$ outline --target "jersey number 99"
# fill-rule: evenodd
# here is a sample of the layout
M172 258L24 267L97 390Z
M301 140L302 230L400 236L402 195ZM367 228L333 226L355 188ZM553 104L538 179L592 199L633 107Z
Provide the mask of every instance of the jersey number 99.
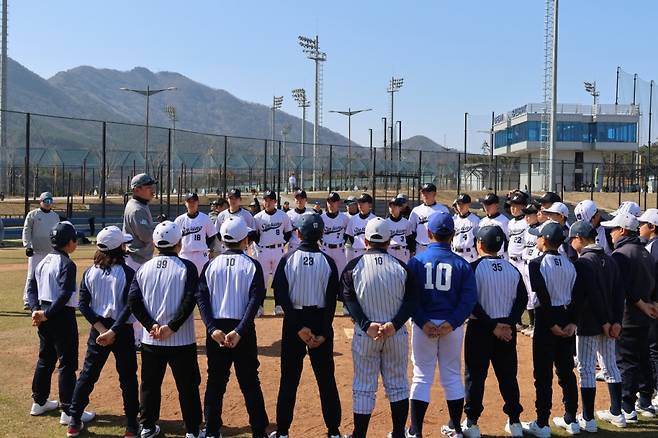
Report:
M449 291L451 287L452 265L445 263L439 263L436 267L436 275L435 279L432 279L433 266L432 263L425 263L426 274L425 289L430 289L435 288L439 291Z

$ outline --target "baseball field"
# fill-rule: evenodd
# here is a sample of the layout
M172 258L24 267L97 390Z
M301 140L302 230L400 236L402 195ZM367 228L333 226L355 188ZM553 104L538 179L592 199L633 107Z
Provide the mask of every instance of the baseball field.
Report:
M33 438L65 437L65 427L58 424L58 412L38 418L29 416L32 374L38 349L38 340L27 311L22 310L22 289L25 277L26 264L23 250L17 249L0 249L0 277L4 287L0 299L0 344L2 348L0 371L0 417L4 419L4 426L0 436ZM89 408L99 415L83 434L98 437L120 436L123 431L122 404L117 375L111 357L92 396ZM274 429L276 399L279 381L280 318L265 317L256 320L261 365L260 373L267 410ZM291 430L291 437L321 437L325 434L319 403L320 398L310 365L307 359L298 395L294 420ZM351 397L352 363L350 345L352 325L350 319L340 316L334 320L336 373L343 410L342 433L350 433L352 428ZM224 407L224 436L250 437L245 408L236 382L233 378L229 384ZM520 336L518 346L519 364L519 380L524 411L522 421L534 419L534 394L530 338ZM484 414L480 421L483 434L490 436L504 436L503 427L506 419L502 411L502 400L498 392L497 382L491 369L486 389ZM177 393L169 371L164 383L160 424L166 436L184 436ZM439 437L439 427L447 420L447 410L437 376L432 401L426 420L425 437ZM639 424L622 430L603 424L598 435L603 437L625 435L636 437L658 437L658 419L643 420ZM384 437L391 427L388 404L381 390L370 426L370 436ZM204 353L205 338L200 319L196 313L198 355L202 376L201 395L204 391L206 360ZM78 275L90 264L93 247L82 247L72 256L78 265ZM80 331L80 366L82 363L89 326L80 315L78 320ZM605 409L608 400L606 385L599 382L596 409ZM554 387L554 415L563 415L560 407L561 393L555 380ZM52 398L57 398L56 378L53 378ZM268 315L273 303L268 300Z

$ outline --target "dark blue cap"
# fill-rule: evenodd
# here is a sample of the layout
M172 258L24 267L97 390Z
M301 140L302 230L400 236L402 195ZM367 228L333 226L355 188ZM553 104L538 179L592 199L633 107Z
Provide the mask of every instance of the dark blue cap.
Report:
M569 238L580 237L588 239L596 238L597 235L597 231L589 221L577 221L570 227L569 234Z
M431 215L428 221L427 227L431 231L433 235L438 236L447 236L454 232L454 222L452 217L450 214L443 212L436 212Z
M240 189L236 188L234 188L229 191L228 196L230 198L241 198L241 193Z
M72 240L77 240L77 235L76 231L74 227L71 223L67 221L63 221L58 223L50 232L50 236L51 244L55 247L61 247L67 244Z
M396 197L389 200L388 205L403 206L405 202L404 199Z
M273 190L268 189L266 190L265 190L263 195L263 199L268 199L275 200L277 199L277 195L275 191Z
M307 199L307 194L304 189L299 189L295 192L294 197L296 198L300 198Z
M320 215L315 213L307 213L301 215L297 220L295 225L301 234L303 240L314 241L319 240L322 236L324 228L324 223Z
M483 243L484 247L489 251L493 251L498 252L504 243L506 237L504 232L500 226L494 225L490 225L479 228L476 234L476 238Z
M545 239L554 244L560 244L564 241L565 237L564 231L562 225L556 222L546 222L543 226L534 228L529 228L528 231L531 234Z

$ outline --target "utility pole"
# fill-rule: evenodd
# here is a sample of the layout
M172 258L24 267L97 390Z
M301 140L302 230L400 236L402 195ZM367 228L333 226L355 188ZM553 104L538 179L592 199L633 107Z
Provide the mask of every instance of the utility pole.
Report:
M559 0L554 0L553 20L552 63L552 76L551 80L552 84L552 94L550 116L551 114L550 123L551 127L550 131L549 152L549 178L547 190L551 191L554 190L555 177L554 172L554 163L556 143L556 130L557 122L556 118L557 108L557 72L558 66L557 62L558 58L558 19L559 15L558 10L558 6Z
M8 0L2 0L2 18L0 62L0 193L7 192L7 184L8 154L6 117L7 103L7 70L8 50L7 46L8 32L7 28L8 18Z
M302 108L302 116L301 139L301 153L299 183L300 188L304 188L304 160L305 136L306 114L306 109L311 105L307 98L305 89L300 88L292 90L293 97L298 104L298 106Z
M387 90L390 95L390 125L389 130L390 128L391 159L394 155L395 134L394 129L395 122L394 115L394 94L399 91L402 86L403 86L404 80L403 78L399 78L391 77Z

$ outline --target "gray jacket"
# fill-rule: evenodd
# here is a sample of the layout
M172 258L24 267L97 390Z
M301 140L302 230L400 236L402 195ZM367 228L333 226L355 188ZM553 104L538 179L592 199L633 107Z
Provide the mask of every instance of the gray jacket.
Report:
M123 219L123 232L133 236L133 241L127 244L129 255L133 258L135 262L142 264L149 260L153 257L154 247L152 235L155 227L151 213L147 203L141 200L133 198L126 203Z
M34 252L46 254L53 250L50 239L50 232L60 221L59 215L53 211L45 212L40 207L29 212L25 218L22 234L22 239L23 247L28 248L32 248Z

